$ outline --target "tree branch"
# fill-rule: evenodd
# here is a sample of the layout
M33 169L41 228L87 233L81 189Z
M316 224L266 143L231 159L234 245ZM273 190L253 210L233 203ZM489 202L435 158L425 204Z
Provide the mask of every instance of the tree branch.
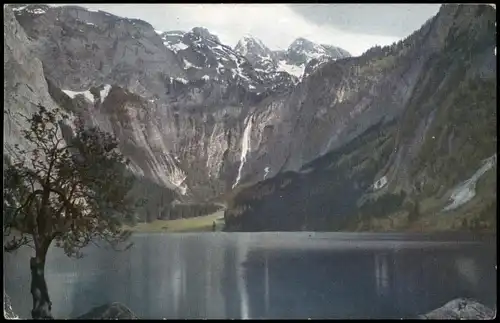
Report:
M16 208L13 214L13 220L14 222L17 217L18 213L26 207L26 206L31 207L31 204L33 199L36 195L40 195L44 193L43 192L42 190L36 190L30 194L24 203L20 207Z
M21 237L17 238L14 236L8 241L4 243L4 251L6 252L10 252L14 251L18 249L24 245L27 245L33 248L34 247L29 244L34 241L33 240L26 237L21 231Z

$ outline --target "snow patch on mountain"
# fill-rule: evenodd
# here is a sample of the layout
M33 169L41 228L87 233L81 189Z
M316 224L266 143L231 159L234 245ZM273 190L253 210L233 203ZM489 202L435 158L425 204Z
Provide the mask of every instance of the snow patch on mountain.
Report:
M190 47L189 46L181 42L174 44L169 44L168 42L164 42L165 47L166 46L173 51L176 52L184 50L185 50Z
M287 63L285 60L282 60L278 62L278 66L277 71L282 71L299 78L301 78L304 72L305 68L304 64L300 65L295 65Z
M100 91L100 97L101 103L103 103L105 99L108 95L110 90L111 90L111 85L107 84L105 84L103 90Z
M188 84L189 82L189 81L183 78L175 78L175 80L184 84Z
M38 8L37 8L30 10L28 9L27 11L33 14L44 14L46 11L43 10Z
M270 169L270 167L265 167L264 171L265 173L263 179L266 179L267 175L268 176Z
M195 65L190 62L185 58L183 58L184 69L188 69L193 68L198 69L202 69L202 67L195 66Z
M336 61L336 59L328 56L320 56L320 57L316 59L312 59L309 63L305 65L305 69L304 72L303 77L307 77L313 73L326 63L332 61Z
M303 38L298 38L290 45L286 51L272 51L262 43L259 39L248 36L244 36L235 47L235 51L246 58L252 65L257 72L266 73L281 72L285 72L300 79L307 71L306 66L313 60L318 60L318 66L329 60L350 56L348 52L334 46L317 44ZM308 74L316 68L311 67Z
M373 184L373 188L374 190L378 190L382 188L386 185L388 181L386 176L383 176Z
M14 11L19 11L23 10L28 6L26 5L24 6L23 6L15 8L15 7L11 9Z
M495 165L497 160L497 155L495 154L484 161L482 166L468 179L456 187L453 191L450 198L452 202L442 210L444 211L453 210L470 201L476 195L475 188L477 182L482 175L483 175Z
M86 99L92 103L95 101L94 96L89 90L85 91L77 91L65 90L61 90L72 99L79 95L83 95L85 98Z

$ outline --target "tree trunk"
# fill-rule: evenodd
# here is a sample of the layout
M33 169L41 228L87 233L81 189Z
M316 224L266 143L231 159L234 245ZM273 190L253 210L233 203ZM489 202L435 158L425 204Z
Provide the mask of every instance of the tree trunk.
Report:
M33 319L53 319L51 312L51 306L52 304L50 300L44 274L46 255L51 242L40 244L36 250L36 257L32 257L30 260L30 266L32 279L31 284L31 292L33 300L33 308L31 313Z

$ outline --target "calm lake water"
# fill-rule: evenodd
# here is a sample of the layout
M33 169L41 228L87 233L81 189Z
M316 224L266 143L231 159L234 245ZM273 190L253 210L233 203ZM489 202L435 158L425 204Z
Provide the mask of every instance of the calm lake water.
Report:
M53 305L53 314L58 318L74 317L107 302L122 302L143 318L406 318L432 310L457 297L472 297L489 306L496 304L496 237L476 239L462 235L436 235L333 233L216 233L171 234L148 234L133 236L134 246L124 253L95 247L84 249L86 257L76 260L67 258L60 249L53 248L49 251L46 277ZM31 304L29 268L30 248L4 256L5 290L11 296L13 308L22 317L30 317Z

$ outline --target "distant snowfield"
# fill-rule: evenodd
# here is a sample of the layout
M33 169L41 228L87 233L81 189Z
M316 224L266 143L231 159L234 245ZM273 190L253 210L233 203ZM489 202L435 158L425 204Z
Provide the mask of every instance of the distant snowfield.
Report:
M83 95L86 99L92 103L96 102L95 101L95 97L94 96L89 90L85 91L83 91L61 90L72 99L79 95ZM106 84L99 94L100 94L100 102L102 103L108 95L112 85Z
M270 167L265 167L264 171L265 171L264 178L265 180L268 175L270 170Z
M300 79L304 73L305 67L305 65L298 66L294 65L287 64L285 60L281 60L278 62L278 66L277 71L281 71L286 72Z
M189 81L183 78L177 77L179 78L175 78L175 80L184 84L188 84L189 82Z
M454 190L450 198L452 202L442 210L444 211L453 210L466 203L470 201L476 194L475 188L476 184L480 177L493 167L496 163L497 159L497 155L495 153L494 155L485 160L483 166L476 171L473 176L457 186Z
M388 181L386 176L385 175L383 176L373 184L373 188L376 190L383 188L387 183Z
M100 96L101 102L102 104L109 93L110 89L111 89L111 85L107 84L105 86L104 84L104 89L100 91Z
M78 95L82 95L89 101L93 103L94 103L94 98L93 94L89 91L80 91L80 92L68 90L62 90L64 93L73 99L74 98Z
M20 11L26 8L28 6L26 5L21 7L16 8L12 8L13 11Z
M34 9L30 7L31 8L26 9L28 7L28 5L27 5L20 7L16 8L12 8L13 11L21 11L25 9L26 11L31 13L32 14L44 14L46 11L39 8L36 8Z
M183 59L184 69L188 69L192 68L199 69L199 70L203 68L198 66L197 66L193 64L184 58Z
M177 52L188 48L190 47L182 42L180 42L175 44L171 44L168 42L164 42L164 45L175 52Z

